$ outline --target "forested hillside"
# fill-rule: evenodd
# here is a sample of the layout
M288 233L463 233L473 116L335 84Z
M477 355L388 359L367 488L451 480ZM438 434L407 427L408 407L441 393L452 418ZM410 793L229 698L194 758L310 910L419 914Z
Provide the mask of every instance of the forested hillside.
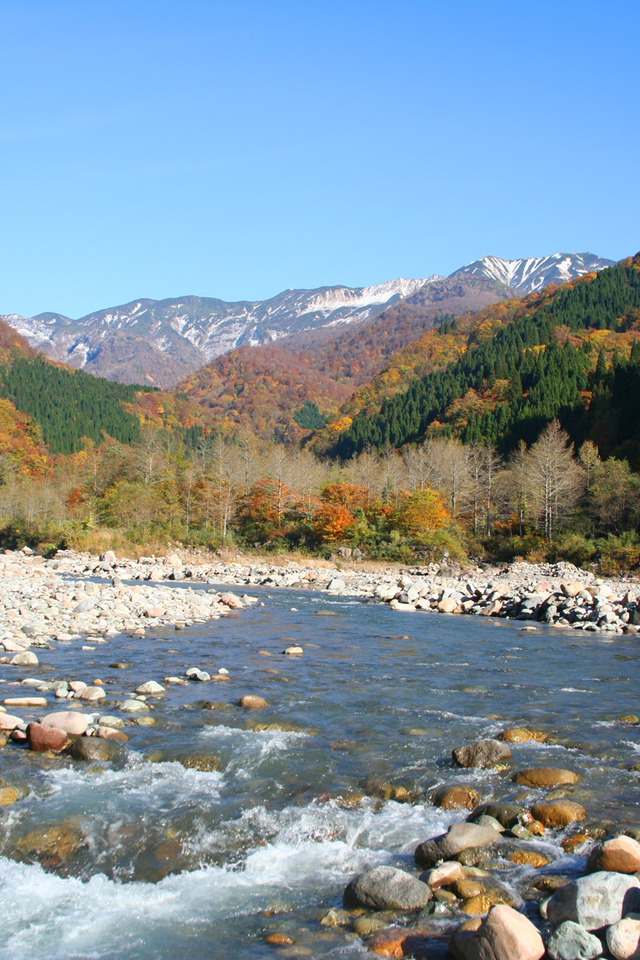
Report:
M6 420L10 408L19 411L25 425L30 417L38 426L39 432L35 442L42 440L52 454L68 454L81 449L83 436L99 443L106 435L123 443L139 441L140 431L139 419L124 407L122 403L132 403L139 391L145 388L111 382L52 363L41 355L36 355L25 340L4 323L0 323L0 397L11 403L3 408Z
M441 330L440 358L453 360L410 382L404 391L385 400L377 413L360 412L340 435L328 452L345 459L370 445L378 450L419 440L432 430L455 434L465 442L495 442L503 452L512 449L520 439L531 444L545 424L557 418L575 441L598 436L607 453L618 453L621 446L634 465L640 460L640 427L630 411L640 380L640 348L637 344L640 322L640 255L605 270L527 298L523 302L503 304L481 311L459 330L446 323ZM436 343L435 334L422 339L422 348Z

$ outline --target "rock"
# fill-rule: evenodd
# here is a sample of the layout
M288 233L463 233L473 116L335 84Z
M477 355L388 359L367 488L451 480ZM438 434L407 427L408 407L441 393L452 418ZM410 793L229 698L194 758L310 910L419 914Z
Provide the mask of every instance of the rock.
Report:
M446 886L464 877L464 872L461 864L456 861L446 861L424 872L419 879L426 884L433 890Z
M24 724L22 718L10 714L0 713L0 731L12 731Z
M5 706L18 707L39 707L48 705L45 697L18 697L16 698L8 698L2 701Z
M111 550L107 550L99 556L100 562L106 564L110 566L116 566L117 560L115 553Z
M603 949L600 940L580 925L571 921L565 921L553 932L547 944L547 952L550 960L593 960L602 956Z
M150 708L144 701L133 699L126 699L120 706L120 708L123 712L137 714L148 713Z
M144 683L137 687L135 691L137 694L148 695L156 695L165 692L165 687L152 680Z
M477 931L469 933L457 933L450 944L453 955L461 960L539 960L545 955L545 947L539 932L533 924L523 915L508 905L501 904L493 907Z
M12 665L18 666L37 665L39 662L38 657L32 651L23 651L25 652L18 653L13 656L9 662Z
M178 762L186 769L194 769L203 772L215 772L221 770L221 762L217 756L209 754L196 754L190 756L179 758Z
M454 859L466 849L483 847L500 841L500 834L491 828L477 825L472 823L456 823L451 826L446 834L424 842L418 845L414 853L415 860L418 865L426 868L436 866L439 862Z
M9 805L15 802L19 799L19 793L17 789L9 785L0 784L0 806L4 806Z
M122 729L125 725L125 721L119 717L107 715L103 715L98 718L98 724L101 726L116 729Z
M550 858L537 851L528 849L522 849L515 851L508 856L508 860L517 865L528 865L538 869L551 863Z
M83 681L71 681L68 685L68 689L74 693L78 694L87 689L88 684Z
M90 686L82 690L78 695L79 699L88 702L102 702L106 697L105 691L101 687L95 686Z
M451 614L456 612L459 608L459 603L450 597L443 597L438 603L436 608L438 612Z
M150 607L145 611L144 616L150 619L157 619L162 618L165 614L165 608L159 605L154 606Z
M577 581L570 581L561 583L560 588L565 597L572 598L576 597L584 588L584 584Z
M432 801L435 806L444 809L464 809L473 810L479 804L479 799L477 791L470 787L451 785L446 785L436 790L433 796Z
M68 739L67 733L63 730L50 726L33 722L28 724L27 729L27 738L30 750L41 752L50 751L61 751L67 743Z
M606 939L609 950L616 960L640 960L640 919L632 918L624 918L610 926L606 934Z
M303 648L297 645L293 645L286 648L283 652L285 655L294 656L298 656L303 654Z
M77 738L71 743L66 752L75 760L80 761L97 761L106 762L112 760L117 754L117 749L115 745L102 738L82 736Z
M84 836L75 822L64 822L36 828L18 839L15 845L22 857L30 861L38 860L45 869L60 869L85 845Z
M344 590L346 585L344 580L337 577L333 577L330 581L327 586L327 591L334 592L339 592Z
M534 788L547 788L577 783L580 779L579 775L570 770L559 768L538 767L524 769L516 773L513 778L515 783Z
M256 695L245 695L240 698L239 705L244 708L249 709L259 709L268 706L268 704L266 700L260 696Z
M244 609L244 604L242 600L234 594L230 593L225 593L219 596L219 602L231 609Z
M608 871L629 874L640 871L640 843L628 836L618 836L594 847L589 857L588 864L588 871Z
M586 809L580 804L573 801L567 801L561 800L553 802L536 804L532 807L531 812L535 820L540 821L544 827L551 828L564 827L574 822L578 822L585 819L587 815Z
M488 816L496 820L505 829L512 828L526 812L525 808L518 804L506 802L494 802L485 804L475 812L472 819L476 822L481 815Z
M364 872L353 878L344 891L343 900L345 908L362 908L378 910L413 910L423 908L431 897L431 890L427 885L405 871L388 866L378 866Z
M120 730L115 729L109 726L104 726L98 725L95 732L95 736L102 739L126 742L129 740L128 736Z
M195 667L191 667L186 670L185 675L188 679L201 682L206 682L211 679L210 674Z
M484 768L491 767L509 760L511 756L511 751L504 743L493 739L486 739L454 749L452 755L454 762L461 767L479 767Z
M435 933L431 929L410 928L395 926L381 931L366 943L368 950L377 955L392 958L419 957L426 957L431 955L425 951L429 949L429 942Z
M523 728L508 728L500 733L497 738L498 740L509 743L515 743L524 742L532 740L539 742L543 742L548 739L548 735L540 731L533 731Z
M278 932L267 935L263 942L273 946L289 946L294 944L295 940L289 936Z
M601 871L581 877L556 891L548 902L547 911L549 920L555 927L567 919L579 924L590 931L597 930L615 923L628 913L636 911L640 906L640 881L634 876Z
M81 736L86 732L88 724L88 719L86 715L80 712L72 711L61 711L45 715L40 721L42 725L54 727L67 733L74 736Z

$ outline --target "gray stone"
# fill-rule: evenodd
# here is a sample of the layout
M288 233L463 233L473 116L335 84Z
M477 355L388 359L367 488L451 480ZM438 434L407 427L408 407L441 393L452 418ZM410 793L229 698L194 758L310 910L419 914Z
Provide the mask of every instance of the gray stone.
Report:
M19 666L36 665L39 663L38 658L32 651L24 651L14 655L9 662L13 665Z
M505 743L494 739L486 739L454 749L452 755L454 762L461 767L479 767L484 768L491 767L509 760L511 756L511 751Z
M362 908L380 910L414 910L423 908L432 896L429 886L406 872L389 866L378 866L362 873L353 878L346 888L343 895L344 906L348 908Z
M195 667L192 667L186 670L185 676L192 680L203 682L209 681L211 679L210 674Z
M106 762L112 760L117 755L119 751L116 745L112 742L101 738L83 736L77 738L67 749L67 753L76 760L81 761L97 761Z
M567 920L580 924L590 931L597 930L617 922L629 913L640 909L640 881L634 876L600 871L580 878L555 892L549 901L547 909L550 922L555 926Z
M414 853L415 860L418 865L426 868L434 866L440 862L453 859L465 850L472 848L481 848L500 841L502 836L492 827L480 826L473 823L466 822L453 824L449 829L447 833L419 844Z
M124 712L129 713L148 713L150 708L148 706L144 701L133 699L127 699L120 705L120 709Z
M603 950L601 942L597 937L590 933L582 926L572 921L565 921L553 932L547 944L547 952L551 960L594 960L602 955Z

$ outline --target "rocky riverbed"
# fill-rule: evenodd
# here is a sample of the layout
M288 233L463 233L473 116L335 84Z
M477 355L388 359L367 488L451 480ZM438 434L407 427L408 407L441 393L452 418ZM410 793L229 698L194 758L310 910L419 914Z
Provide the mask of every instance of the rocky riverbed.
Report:
M291 906L268 905L254 935L268 949L288 958L343 956L341 943L381 956L477 960L640 958L640 823L633 818L638 720L624 684L635 667L636 587L631 580L607 581L566 565L538 567L518 563L502 570L438 568L392 571L323 566L183 562L176 556L129 561L64 552L49 561L23 551L0 555L0 805L9 840L1 855L65 876L117 872L122 858L131 858L128 878L146 884L204 869L202 882L210 883L222 835L229 830L232 866L240 849L267 846L266 882L278 883L278 857L284 858L281 892L291 888L293 847L315 863L341 849L349 869L340 905L318 907L316 926L295 921ZM34 776L86 792L94 780L79 769L143 782L106 822L104 837L74 814L50 820L48 806L63 802L33 781ZM552 705L591 693L611 669L609 703L589 735L592 706L576 707L571 735L564 730ZM227 781L241 800L241 822L202 824L201 791L219 791ZM215 638L218 619L227 614L239 624L261 611L261 597L267 606L248 631L238 654ZM441 627L458 623L456 616L420 617L420 613L476 614L465 638L435 641ZM605 638L622 646L590 676L570 677L572 662L609 651ZM194 821L166 820L176 788L193 795ZM270 625L269 594L276 587L291 587L279 596L293 629ZM358 854L358 836L380 818L380 839ZM557 669L567 677L553 697L543 694L543 678ZM558 661L544 651L553 625L566 629L553 635L566 647ZM158 823L146 822L146 790L158 789ZM200 624L205 638L197 656L181 641ZM293 748L299 775L273 765L278 755ZM292 791L285 815L266 811L283 789ZM307 594L311 605L305 621L287 599ZM112 780L107 778L94 815L101 824ZM402 621L402 634L384 633L402 610L415 615ZM385 779L377 754L384 749L390 771L406 755L397 772ZM142 790L138 826L126 816ZM431 708L420 712L425 687L435 686ZM210 738L224 746L215 754L201 748ZM330 644L330 631L348 613L349 619ZM278 846L271 821L284 817ZM229 742L238 743L241 755L224 757ZM135 653L137 645L149 651L149 668ZM242 588L232 594L212 586L222 582ZM255 813L247 803L254 792L262 798ZM166 749L171 736L190 750ZM348 640L365 630L365 648ZM389 746L387 727L391 716L397 725ZM535 680L526 709L526 679ZM75 804L87 816L84 792ZM255 818L250 839L243 818ZM332 781L327 771L344 758ZM476 738L459 739L472 726ZM531 723L532 708L544 721Z

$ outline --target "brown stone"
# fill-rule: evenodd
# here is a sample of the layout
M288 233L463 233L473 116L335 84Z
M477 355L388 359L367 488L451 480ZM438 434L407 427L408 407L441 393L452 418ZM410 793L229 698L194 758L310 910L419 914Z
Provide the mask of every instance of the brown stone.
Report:
M547 788L578 783L580 779L579 775L569 769L557 768L537 767L524 769L516 773L513 778L514 782L518 784L535 788Z
M63 865L69 859L84 845L84 839L82 833L73 823L65 822L46 827L38 828L29 832L19 839L16 844L17 850L25 857L30 860L38 860L43 867L56 869Z
M452 758L457 765L465 768L472 767L488 768L503 764L511 758L511 751L504 743L493 739L485 739L453 749Z
M539 852L531 850L519 850L509 855L508 859L512 862L518 865L529 865L537 869L547 865L551 862L549 858Z
M30 750L41 752L50 751L59 751L63 749L68 741L68 736L66 732L57 728L38 723L33 722L28 724L27 729L27 737Z
M243 695L239 702L241 707L248 709L257 709L265 707L268 705L266 700L260 696L256 695Z
M502 904L493 907L484 921L475 933L457 933L450 945L453 955L460 960L541 960L545 953L544 943L536 927L524 916L512 907Z
M421 875L420 879L425 883L433 890L437 889L443 886L448 886L457 880L462 879L464 875L462 865L456 861L447 861L427 871Z
M3 806L11 804L15 802L19 799L19 794L16 788L9 786L0 785L0 806Z
M540 731L534 731L523 728L508 728L500 733L497 738L498 740L509 743L515 743L524 742L532 740L539 742L543 742L548 739L548 735Z
M564 827L572 823L581 821L585 819L587 815L586 809L580 804L573 801L554 801L556 802L542 803L533 806L531 811L534 818L542 823L544 827L553 828Z
M378 955L391 958L426 957L425 951L429 938L433 937L433 932L427 929L393 927L382 931L367 943L369 950Z
M451 785L445 785L437 790L433 796L433 804L437 807L445 809L463 809L472 810L479 805L479 797L477 791L470 787Z
M596 846L589 857L588 867L589 871L606 871L630 874L640 871L640 843L630 837L621 835Z
M587 832L579 831L564 839L561 843L562 848L568 853L573 853L587 842L593 839Z
M287 946L292 945L295 943L294 939L284 934L278 933L273 933L266 936L264 942L272 946Z

